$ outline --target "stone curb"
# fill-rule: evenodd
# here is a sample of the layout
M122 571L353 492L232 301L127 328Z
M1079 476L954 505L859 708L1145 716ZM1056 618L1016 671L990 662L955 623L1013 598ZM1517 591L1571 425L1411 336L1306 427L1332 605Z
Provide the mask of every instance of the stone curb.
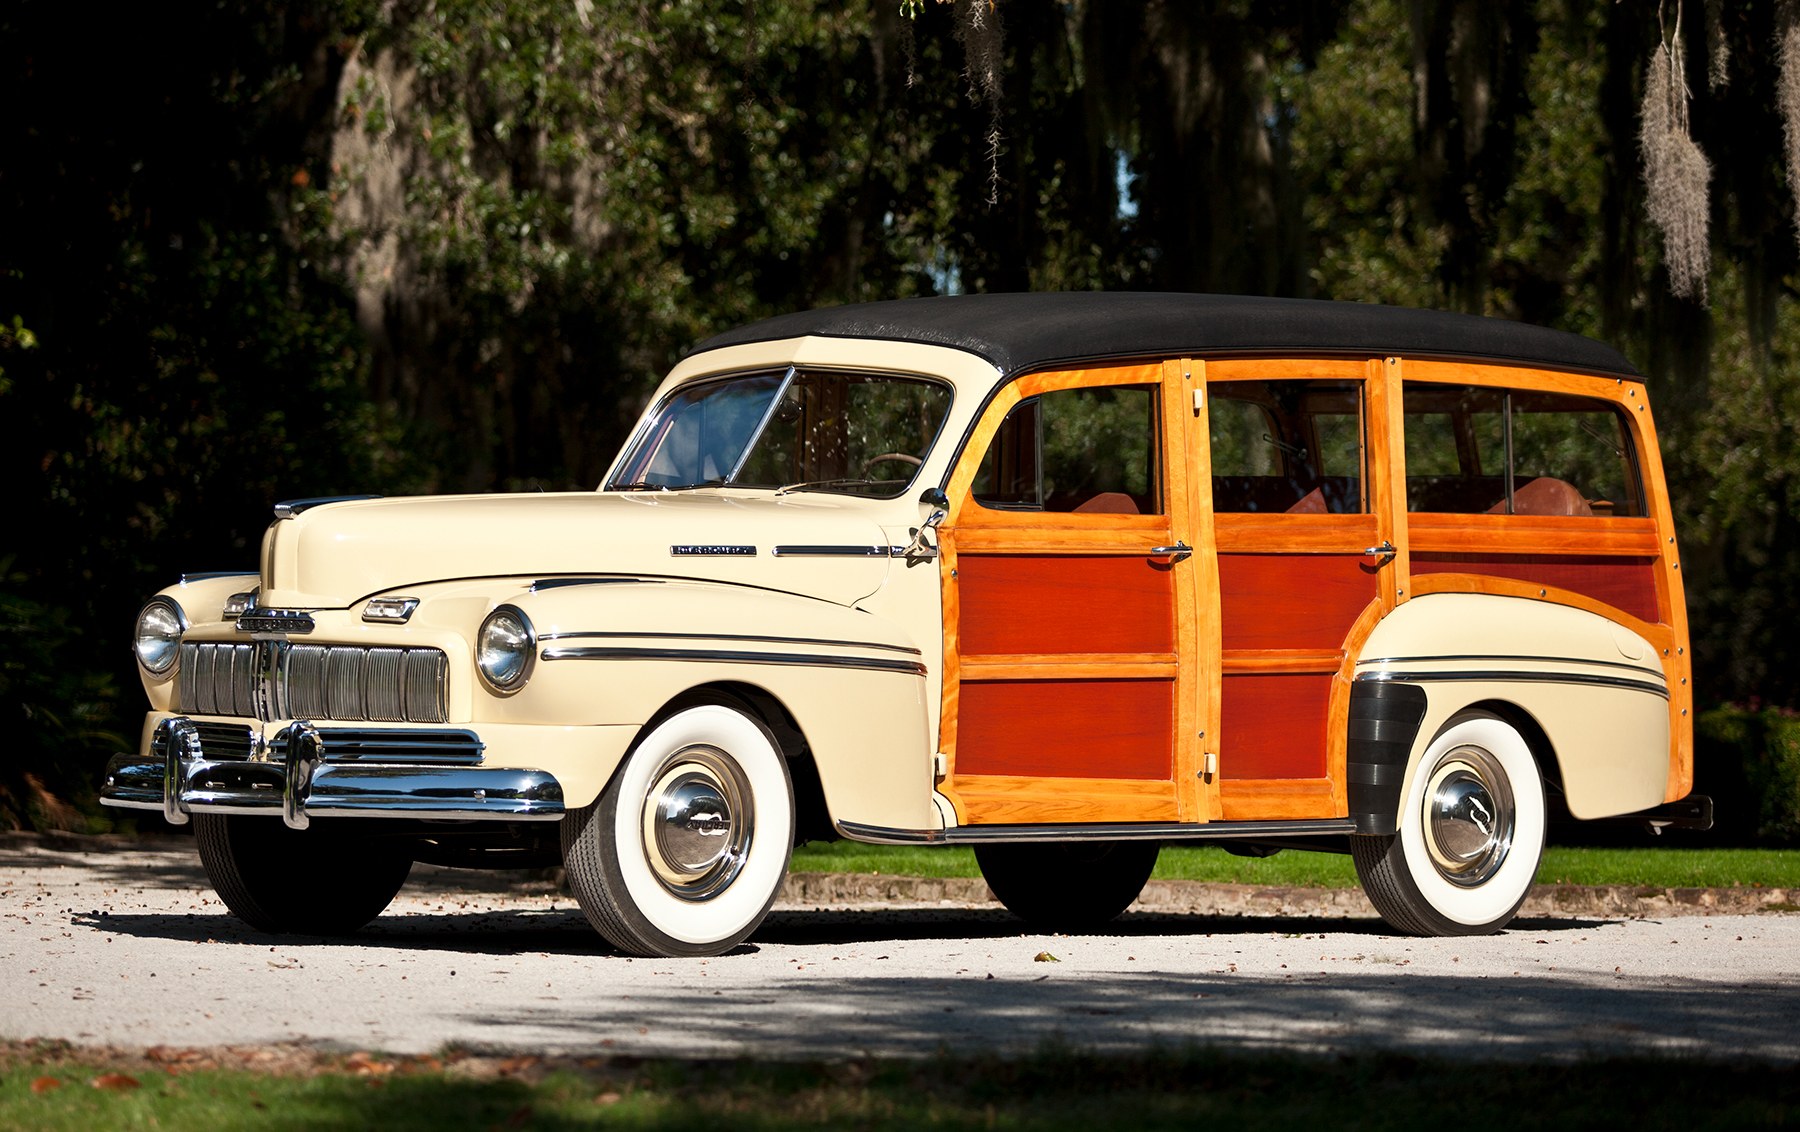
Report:
M1526 918L1563 918L1574 917L1657 919L1678 916L1800 911L1800 892L1782 888L1662 888L1623 886L1534 885L1520 913ZM1375 917L1376 913L1360 889L1261 886L1154 880L1147 885L1132 910L1227 917L1280 916L1343 918ZM995 900L983 881L972 878L927 878L875 875L799 873L790 875L777 902L786 906L877 905L991 905Z
M1800 912L1800 890L1781 888L1664 888L1633 886L1534 885L1519 914L1527 918L1659 919L1680 916ZM1132 908L1141 912L1236 917L1374 918L1376 914L1360 889L1262 886L1152 880ZM776 905L789 908L840 906L998 906L986 884L978 878L937 878L855 874L792 873L786 880ZM0 849L88 854L192 854L192 838L175 835L126 836L0 831ZM510 873L436 869L414 875L416 880L444 888L463 887L485 891L554 891L560 880L560 870L534 870Z

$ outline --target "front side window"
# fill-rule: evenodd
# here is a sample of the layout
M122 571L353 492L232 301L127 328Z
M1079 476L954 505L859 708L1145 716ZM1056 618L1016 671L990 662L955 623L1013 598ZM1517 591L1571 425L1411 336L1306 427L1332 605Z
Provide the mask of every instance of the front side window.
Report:
M789 369L686 385L672 393L655 412L607 486L613 490L675 489L713 486L835 491L884 498L896 497L907 488L935 438L952 400L950 388L935 381L897 376Z
M1489 387L1407 383L1403 391L1408 508L1415 512L1514 514L1549 516L1641 516L1646 513L1626 422L1617 406L1601 400L1565 394Z
M1158 390L1146 384L1055 389L1026 399L1010 410L986 452L972 491L977 502L988 508L1066 513L1161 514L1157 413Z

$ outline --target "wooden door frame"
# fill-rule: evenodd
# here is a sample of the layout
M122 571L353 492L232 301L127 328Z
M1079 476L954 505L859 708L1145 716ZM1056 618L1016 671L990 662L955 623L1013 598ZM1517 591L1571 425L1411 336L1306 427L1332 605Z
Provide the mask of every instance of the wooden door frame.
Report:
M1229 658L1234 672L1330 675L1331 680L1325 718L1322 779L1226 779L1215 792L1216 816L1230 821L1340 817L1348 814L1346 751L1350 689L1360 647L1383 617L1405 598L1408 565L1406 541L1401 452L1395 439L1401 435L1398 358L1345 359L1268 358L1218 360L1205 369L1205 379L1220 383L1257 380L1332 379L1360 382L1364 453L1362 490L1367 509L1362 515L1313 516L1296 523L1294 516L1212 512L1210 452L1202 468L1208 487L1207 514L1213 562L1209 593L1201 595L1202 616L1214 627L1211 660L1213 667L1212 720L1222 726L1226 656L1223 649L1219 554L1256 552L1283 555L1345 555L1356 542L1372 547L1386 541L1395 548L1394 558L1377 572L1370 600L1350 625L1340 647L1327 651L1270 649ZM1190 446L1197 454L1210 448L1210 393L1195 416Z
M946 763L939 792L953 804L961 823L1205 821L1215 808L1202 778L1201 733L1207 730L1207 687L1217 688L1205 665L1191 658L1217 654L1198 643L1199 562L1211 563L1209 529L1202 536L1194 522L1192 455L1187 450L1188 423L1181 407L1191 404L1195 378L1178 361L1027 374L998 389L985 407L947 481L948 516L939 529L944 639L943 696L938 745ZM1173 653L1162 655L963 656L960 636L962 601L957 573L960 554L1128 554L1182 541L1195 552L1171 568ZM958 775L956 766L962 682L977 673L987 679L1041 677L1051 670L1073 679L1166 677L1174 681L1169 780ZM1158 387L1161 515L1109 515L988 510L972 502L972 485L987 451L1007 414L1024 399L1064 388L1149 384Z

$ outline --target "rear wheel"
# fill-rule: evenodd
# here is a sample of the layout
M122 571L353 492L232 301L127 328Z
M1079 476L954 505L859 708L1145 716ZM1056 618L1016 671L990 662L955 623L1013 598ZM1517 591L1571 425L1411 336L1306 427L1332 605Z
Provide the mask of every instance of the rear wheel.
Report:
M1060 932L1089 930L1111 921L1136 900L1155 865L1160 846L1149 841L1094 841L1079 842L979 844L975 856L988 886L1007 909L1041 930Z
M686 708L658 724L637 745L595 803L563 818L563 852L569 885L590 923L621 952L644 956L720 955L741 943L762 922L785 877L794 839L795 809L786 760L766 726L733 706L715 703Z
M1521 734L1504 720L1482 711L1459 715L1435 738L1412 771L1401 805L1397 835L1352 837L1353 857L1365 891L1386 922L1402 932L1419 935L1470 935L1497 932L1514 918L1532 883L1542 857L1546 824L1543 786L1535 759Z
M366 925L383 911L405 883L412 864L410 856L386 841L318 827L296 832L278 819L198 813L193 815L194 834L202 863L214 888L233 914L257 930L273 933L331 935L348 934Z

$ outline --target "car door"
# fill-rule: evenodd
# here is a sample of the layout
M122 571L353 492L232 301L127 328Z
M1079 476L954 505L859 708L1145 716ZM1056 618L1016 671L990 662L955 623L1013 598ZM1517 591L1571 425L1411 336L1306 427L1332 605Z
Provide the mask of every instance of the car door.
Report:
M1393 400L1383 361L1255 360L1207 362L1204 426L1192 436L1211 472L1208 499L1219 580L1201 607L1202 618L1218 627L1219 715L1216 743L1208 746L1218 771L1218 817L1228 820L1327 818L1347 814L1344 750L1352 651L1396 598L1394 580L1402 563L1393 507L1390 463L1374 457Z
M948 484L949 516L941 528L946 654L941 743L947 772L940 786L963 824L1150 822L1203 819L1208 806L1197 770L1206 678L1196 653L1196 554L1182 407L1191 403L1178 364L1122 366L1027 375L1001 388L979 418Z

